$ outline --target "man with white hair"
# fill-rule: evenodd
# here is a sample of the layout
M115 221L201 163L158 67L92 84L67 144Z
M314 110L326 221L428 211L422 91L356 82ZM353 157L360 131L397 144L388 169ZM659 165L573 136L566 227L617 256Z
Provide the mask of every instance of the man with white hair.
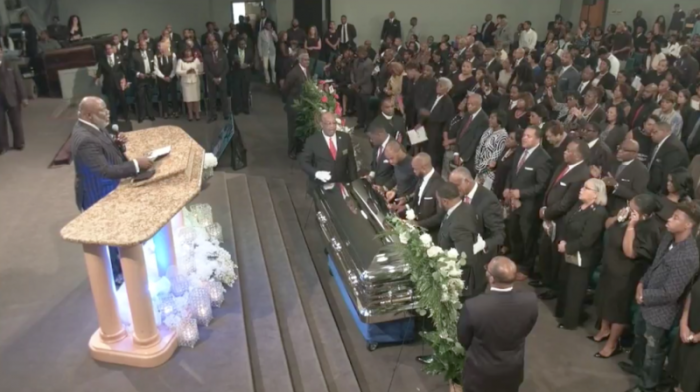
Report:
M118 186L121 179L132 177L151 168L153 162L145 156L129 161L124 154L126 139L120 134L113 140L105 128L110 122L110 113L104 101L100 97L88 96L80 102L78 112L78 120L73 129L71 137L71 150L74 161L76 179L75 183L76 201L79 211L84 211L111 192ZM113 273L117 284L121 284L120 274L121 270L116 249L110 247L110 252Z
M316 132L307 139L303 150L300 156L301 169L313 180L318 183L340 182L345 183L351 182L358 178L353 146L349 135L342 132L336 132L337 123L335 114L328 112L321 114L321 132Z
M450 122L455 114L455 108L451 98L447 95L453 86L452 82L449 78L441 77L438 81L436 89L436 97L430 102L429 107L420 109L419 116L427 120L425 123L425 128L428 139L427 153L431 156L433 166L440 174L442 171L442 163L445 149L444 142L447 138Z

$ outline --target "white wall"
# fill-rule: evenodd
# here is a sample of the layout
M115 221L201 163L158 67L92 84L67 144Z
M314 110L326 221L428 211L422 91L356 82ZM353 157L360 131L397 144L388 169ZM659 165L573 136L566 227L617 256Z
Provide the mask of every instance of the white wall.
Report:
M666 20L667 27L670 22L674 4L678 3L687 14L691 9L696 8L700 5L697 1L681 0L670 0L666 1L662 0L609 0L607 12L606 24L617 23L621 21L626 21L629 23L634 19L638 10L643 11L643 17L647 20L649 29L651 29L655 20L659 15L663 15Z
M223 30L227 30L231 19L231 0L225 0L69 0L58 0L59 15L62 21L66 22L70 15L77 14L81 18L84 35L88 36L104 33L117 33L124 27L129 29L131 37L135 39L137 34L144 28L148 28L151 36L159 36L166 24L172 24L174 31L181 33L183 29L191 27L195 29L198 35L204 33L206 21L213 21Z
M355 24L358 34L357 43L370 38L374 43L379 40L382 24L389 11L394 10L402 25L402 33L406 35L411 17L417 16L422 40L432 34L438 41L441 34L448 34L452 37L466 34L470 25L475 24L481 25L487 12L495 16L501 13L506 14L513 29L522 21L530 20L535 30L544 34L546 30L547 22L553 19L560 9L560 0L491 0L485 1L465 0L386 0L379 2L375 0L331 0L331 14L334 21L339 22L341 14L347 15L349 23Z

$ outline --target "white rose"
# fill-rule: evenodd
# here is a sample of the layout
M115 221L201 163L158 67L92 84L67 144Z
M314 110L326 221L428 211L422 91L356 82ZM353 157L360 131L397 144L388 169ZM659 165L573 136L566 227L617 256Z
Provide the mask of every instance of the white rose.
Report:
M427 247L430 247L432 244L432 238L429 234L425 233L420 236L420 240L423 245Z
M407 209L406 214L406 219L410 221L414 221L416 218L415 212L411 209Z
M452 259L456 259L459 257L459 253L454 247L447 252L447 256Z
M399 235L399 239L402 244L407 244L409 237L407 233L404 232Z
M431 246L427 251L427 253L428 257L433 258L438 256L444 251L439 247L435 246Z

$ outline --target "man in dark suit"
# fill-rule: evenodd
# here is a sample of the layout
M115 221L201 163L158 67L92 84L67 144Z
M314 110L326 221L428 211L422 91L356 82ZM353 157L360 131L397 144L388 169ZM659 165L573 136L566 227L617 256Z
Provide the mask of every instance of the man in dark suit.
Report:
M666 185L668 181L668 175L679 168L687 168L690 162L685 148L678 138L672 135L671 126L666 123L658 123L649 136L656 145L647 163L649 171L649 181L647 188L651 193L659 194L666 189Z
M116 45L117 51L125 61L129 61L131 55L133 51L137 49L134 41L129 38L129 33L128 29L124 28L120 32L120 37Z
M450 173L449 181L457 186L464 202L471 205L475 213L477 228L479 236L474 247L475 259L467 262L473 265L474 277L472 295L478 295L485 291L487 283L484 268L492 258L496 256L499 248L503 245L505 238L505 227L502 206L494 193L477 183L469 171L463 167L459 167Z
M412 157L406 153L405 149L396 140L392 140L387 143L384 153L388 161L393 167L393 177L380 188L375 186L375 189L383 193L387 203L393 203L389 205L390 209L398 210L401 205L405 204L406 199L415 191L418 183L418 178L415 173L412 164Z
M255 42L257 42L257 37L265 28L265 23L270 22L273 31L277 31L277 27L275 21L268 17L267 10L263 7L260 12L260 16L256 22L255 29Z
M428 139L427 153L430 154L433 164L437 171L442 173L442 168L444 153L450 122L455 114L455 109L451 98L447 95L452 87L452 83L449 78L441 77L438 81L436 89L436 97L429 103L430 107L419 109L419 117L425 120L425 128Z
M553 177L545 193L544 206L540 208L539 215L540 219L544 220L547 227L540 243L538 271L542 279L532 281L528 284L537 288L547 287L551 289L539 295L542 300L549 300L557 297L559 268L562 260L556 246L562 238L562 233L565 226L565 216L578 201L580 191L583 185L590 177L589 167L587 163L591 153L589 146L585 141L579 140L569 142L564 153L564 163L555 169Z
M602 178L608 189L608 201L607 206L610 217L606 223L606 227L612 226L620 209L626 207L629 201L636 196L646 192L649 179L649 173L645 165L637 158L639 150L639 144L634 140L629 139L622 142L617 153L617 162L612 166L610 171L606 176Z
M612 162L613 164L614 156L607 144L600 140L600 125L596 122L589 122L580 130L581 137L588 145L590 149L590 158L588 159L588 163L591 167L594 176L599 178L609 172Z
M441 209L435 194L438 188L445 182L434 169L429 155L425 153L418 153L412 160L412 167L415 174L419 179L419 183L414 192L408 201L408 206L415 214L415 221L416 225L424 229L435 238L439 230L444 217L445 211Z
M10 148L8 131L5 119L6 114L12 129L13 139L12 148L18 150L22 150L25 144L21 112L21 108L28 105L22 77L17 67L10 66L7 61L3 61L4 50L0 47L0 113L2 117L2 121L0 121L0 155L9 150Z
M558 71L559 79L558 86L560 93L565 94L577 91L578 87L581 82L581 75L577 69L573 65L573 60L570 53L565 50L561 55L561 67Z
M139 123L146 117L153 121L155 119L153 111L153 106L152 102L154 82L154 55L145 41L141 40L138 45L138 49L134 51L131 57L131 68L134 73L137 92L137 117Z
M644 85L641 97L633 103L629 113L628 120L629 129L632 130L636 128L642 128L645 122L648 118L658 106L656 102L655 97L658 91L658 86L655 84Z
M296 159L297 152L300 144L296 134L296 122L297 112L293 106L295 101L300 97L304 84L310 76L308 68L309 64L309 56L307 52L300 50L297 59L297 64L291 69L286 78L281 90L285 105L285 110L287 114L287 126L288 148L288 154L291 159Z
M497 25L493 22L493 18L492 14L486 14L484 23L482 24L480 32L481 40L486 46L493 46L493 33L497 30Z
M488 264L487 273L491 290L487 293L465 301L461 311L457 329L458 339L467 352L462 375L462 387L464 392L517 392L524 378L525 342L535 325L538 317L538 306L536 296L531 292L516 292L513 287L516 278L517 268L512 261L504 257L496 257Z
M110 114L110 120L112 124L117 123L117 110L120 109L125 120L129 121L129 111L125 95L125 89L127 88L126 75L126 66L120 54L116 53L113 45L109 43L105 45L105 56L98 61L98 66L95 78L96 84L102 76L102 92L107 98Z
M317 132L307 139L300 158L302 170L308 175L310 179L318 183L337 182L349 183L358 178L357 170L352 142L349 135L336 131L337 124L335 114L328 112L321 115L321 124L322 132Z
M216 112L217 92L222 103L222 110L224 115L224 119L229 119L231 107L227 91L227 76L229 69L229 61L224 50L221 49L218 41L214 40L209 45L210 50L203 54L204 72L206 76L206 80L209 98L208 109L208 122L212 122L216 120L217 116Z
M351 72L351 86L355 94L356 101L357 121L356 129L363 128L368 125L368 120L369 102L373 89L372 74L374 66L372 62L368 57L367 47L362 46L357 49L357 56ZM288 83L288 78L285 82Z
M242 112L246 114L250 114L250 82L252 74L252 68L254 59L253 50L248 48L246 40L238 40L236 48L229 51L229 57L232 65L233 75L231 96L233 114L237 115Z
M399 20L395 18L395 12L391 11L388 16L388 18L384 21L381 33L381 40L384 41L386 37L399 38L403 37L401 29L401 24Z
M372 156L372 160L370 166L371 171L368 176L371 182L376 185L383 186L393 178L394 174L394 169L386 157L385 152L387 144L393 139L387 132L385 129L377 127L371 130L368 136L373 147Z
M697 60L692 55L692 49L688 46L682 46L680 53L680 58L675 61L673 66L677 69L680 75L680 81L682 85L687 86L695 85L698 73L700 67Z
M151 168L152 162L146 156L129 161L124 154L124 148L125 138L118 136L113 140L106 129L110 122L109 111L104 101L97 97L85 97L80 103L78 109L78 121L74 127L71 137L71 150L74 161L76 179L75 183L76 203L80 211L84 211L111 192L118 186L121 179L135 176L141 171L145 171ZM113 273L116 278L121 274L121 269L116 248L110 248L110 253ZM121 284L120 278L116 280L117 284Z
M551 159L541 145L542 137L541 130L534 127L527 127L523 134L521 144L522 148L515 156L513 165L506 179L506 184L504 192L504 200L510 206L511 212L507 220L507 224L509 236L509 247L514 259L521 269L517 279L523 280L533 272L537 238L541 224L538 215L552 172Z
M450 151L446 152L442 170L443 177L447 178L450 171L450 167L449 162L452 161L457 166L461 166L465 167L471 172L475 172L476 151L483 134L489 127L489 116L482 109L482 96L478 94L473 94L466 98L467 115L462 120L457 134L448 136L450 142L454 139L456 146L456 151ZM453 126L452 130L457 130Z
M395 115L395 108L393 100L391 97L386 97L382 100L380 113L370 124L369 129L370 131L375 128L381 128L387 131L391 137L395 138L400 143L404 144L407 140L405 119L400 115Z
M497 79L502 69L502 64L500 59L496 58L496 51L492 48L488 48L484 50L483 56L484 66L489 74L495 79Z
M354 25L347 22L347 16L342 14L340 24L337 28L340 40L340 45L339 47L341 51L348 49L354 49L356 45L354 41L357 37L357 33Z
M165 30L167 31L167 35L169 38L171 42L171 47L173 51L175 51L179 48L182 47L182 43L183 41L181 36L177 33L173 32L173 29L171 24L167 24Z
M453 248L457 250L460 254L464 253L466 255L467 265L464 269L462 276L465 280L469 277L471 265L469 260L474 260L474 244L477 242L478 232L474 209L471 205L463 202L457 186L449 182L445 182L438 187L436 194L440 207L446 213L438 232L437 245L444 250L447 251Z
M700 154L700 111L693 111L688 117L687 121L684 124L684 128L682 132L683 139L687 148L690 160L692 160L695 156Z

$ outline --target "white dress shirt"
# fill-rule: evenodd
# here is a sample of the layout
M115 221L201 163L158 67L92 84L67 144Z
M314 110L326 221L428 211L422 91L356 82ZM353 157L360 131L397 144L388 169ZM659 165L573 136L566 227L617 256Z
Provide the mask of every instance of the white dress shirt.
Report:
M526 30L528 31L523 30L520 35L519 40L519 47L523 49L536 49L538 34L532 29Z
M326 141L326 143L330 152L330 143L332 139L332 141L336 151L336 155L337 157L338 149L337 136L335 133L332 137L331 135L330 137L324 134L323 135Z
M512 287L501 289L502 288L491 287L490 290L496 292L511 292L513 290L513 286L510 286Z
M445 95L438 95L432 107L431 108L430 112L432 112L439 102L444 96Z
M145 73L147 75L151 73L151 67L149 59L147 50L141 50L140 53L143 60L144 66L144 75ZM137 76L138 76L142 73L138 72L137 72Z
M598 138L590 142L588 142L588 144L589 148L593 148L597 143L599 140L599 138Z
M418 205L420 206L425 188L426 188L430 178L435 174L435 170L433 167L430 172L425 176L424 176L419 189L418 198Z

